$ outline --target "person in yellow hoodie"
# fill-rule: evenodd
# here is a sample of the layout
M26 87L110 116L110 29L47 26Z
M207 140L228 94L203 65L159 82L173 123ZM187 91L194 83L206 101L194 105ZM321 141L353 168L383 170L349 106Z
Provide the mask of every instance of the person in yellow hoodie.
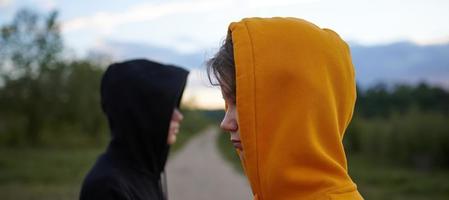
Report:
M226 103L226 113L220 127L230 133L232 143L236 148L251 186L255 200L356 200L363 199L354 183L348 174L346 158L342 142L344 134L351 120L356 100L356 87L355 74L348 45L332 30L319 27L302 19L274 17L276 18L247 18L230 24L227 37L217 54L207 62L209 78L212 83L220 86Z

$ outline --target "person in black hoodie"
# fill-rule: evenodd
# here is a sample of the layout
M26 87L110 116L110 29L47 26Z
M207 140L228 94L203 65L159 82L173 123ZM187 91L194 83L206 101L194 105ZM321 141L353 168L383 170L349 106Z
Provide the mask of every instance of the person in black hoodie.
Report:
M123 62L110 65L103 76L101 84L101 102L102 108L108 120L112 137L106 152L101 155L85 178L80 193L80 200L168 200L167 194L164 169L168 154L170 144L174 142L177 130L182 117L178 109L188 74L188 71L181 68L141 59Z

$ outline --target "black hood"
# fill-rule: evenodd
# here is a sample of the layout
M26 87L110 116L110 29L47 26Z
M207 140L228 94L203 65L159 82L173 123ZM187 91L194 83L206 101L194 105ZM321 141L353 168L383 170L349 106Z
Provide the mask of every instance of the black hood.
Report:
M124 165L158 177L164 169L169 150L169 146L167 142L168 131L173 109L179 106L181 97L185 86L188 73L185 69L169 65L165 65L142 59L117 63L110 65L103 76L101 84L101 102L103 110L108 119L112 137L107 153L108 153L120 160L120 165Z

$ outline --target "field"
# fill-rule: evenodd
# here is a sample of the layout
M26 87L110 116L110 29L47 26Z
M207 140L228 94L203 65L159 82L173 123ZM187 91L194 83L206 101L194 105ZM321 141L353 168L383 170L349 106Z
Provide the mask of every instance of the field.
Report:
M103 152L106 147L108 137L104 137L104 141L98 143L98 146L87 145L83 145L84 147L76 147L72 145L65 147L61 145L34 148L28 147L0 147L0 196L2 200L39 200L44 199L49 200L56 199L54 200L78 199L79 190L84 177L95 161L98 156ZM181 149L184 144L193 136L208 126L209 122L198 112L185 110L184 114L186 118L181 131L178 135L177 143L171 149L171 153L174 154Z
M80 149L81 148L64 149L66 148L0 148L0 195L2 200L38 200L45 199L50 200L54 199L60 200L77 199L82 181L85 175L100 154L104 151L105 147L101 147ZM188 140L193 134L185 133L180 135L178 143L174 147L172 153L176 153Z
M57 199L65 200L66 199L77 199L81 183L84 176L102 150L101 148L81 149L17 149L11 148L7 149L3 148L0 151L0 195L3 200L12 200Z
M96 148L77 149L27 148L0 148L0 194L3 200L63 199L77 199L82 179L99 154L103 151L103 147ZM449 170L420 171L403 167L391 166L373 161L359 155L351 155L349 161L350 172L354 180L358 184L360 191L366 199L387 200L422 200L428 199L437 200L449 199ZM224 156L235 166L236 170L241 170L238 159L228 141L227 135L223 134L218 140L218 144Z
M444 200L449 199L449 170L438 169L440 170L422 171L405 167L401 167L371 160L370 158L359 155L350 155L348 160L350 173L356 183L358 184L359 190L366 199L381 200ZM241 172L240 162L231 145L227 134L222 134L219 138L217 142L222 154L234 165L235 169Z
M26 147L0 147L0 195L2 200L62 199L77 199L82 180L100 153L104 150L107 142L102 141L96 146L92 145L83 147L69 146L44 146L36 148ZM360 191L366 199L387 200L429 200L449 199L449 170L445 168L424 168L420 169L411 166L385 163L359 153L355 153L348 156L350 174L358 185ZM217 124L223 113L218 111L204 112L187 111L183 112L186 117L176 144L172 149L172 154L182 150L182 146L188 142L190 138L212 124ZM240 164L233 148L229 142L229 135L221 133L216 142L223 157L231 163L242 175Z

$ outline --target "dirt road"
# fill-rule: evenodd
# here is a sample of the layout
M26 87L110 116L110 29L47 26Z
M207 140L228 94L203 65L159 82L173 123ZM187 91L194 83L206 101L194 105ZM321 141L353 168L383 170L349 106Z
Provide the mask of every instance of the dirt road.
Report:
M196 136L189 141L183 149L172 157L168 162L166 170L167 171L168 191L170 200L251 200L252 197L250 188L245 177L237 173L228 162L223 159L216 144L218 133L217 129L210 128Z

